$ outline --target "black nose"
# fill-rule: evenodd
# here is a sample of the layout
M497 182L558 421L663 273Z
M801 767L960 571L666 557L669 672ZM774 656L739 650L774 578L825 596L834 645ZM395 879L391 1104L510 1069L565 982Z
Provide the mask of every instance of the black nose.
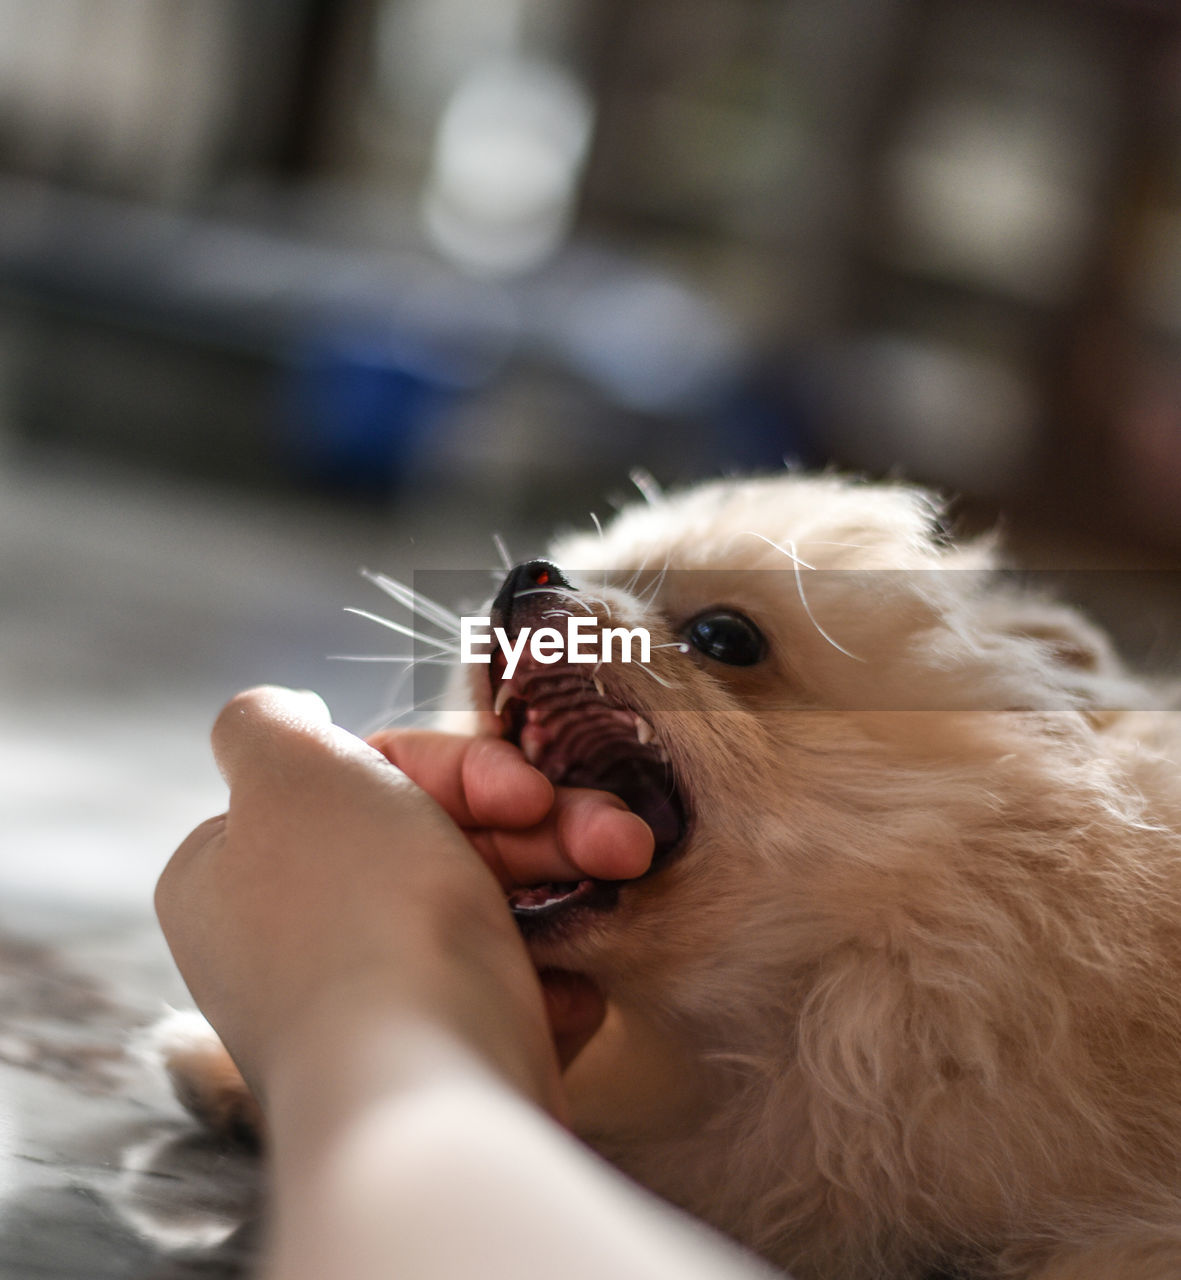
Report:
M555 588L574 589L556 566L545 560L539 559L517 565L509 571L492 605L491 614L491 624L509 630L514 603L523 593Z

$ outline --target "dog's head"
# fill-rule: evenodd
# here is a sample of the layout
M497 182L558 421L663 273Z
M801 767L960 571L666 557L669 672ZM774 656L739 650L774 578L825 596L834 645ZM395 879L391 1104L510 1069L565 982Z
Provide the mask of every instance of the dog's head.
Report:
M511 570L492 608L492 620L509 634L576 621L585 640L580 663L564 652L541 664L524 651L510 680L502 657L471 669L485 728L513 740L554 783L611 790L648 821L657 839L652 871L635 883L540 885L514 895L514 910L535 952L546 960L577 959L613 988L625 988L659 963L666 999L687 975L700 1000L702 966L718 975L750 968L743 952L768 950L757 936L766 915L781 948L797 946L796 930L815 931L822 893L845 922L857 906L842 897L843 868L863 866L869 856L855 836L858 823L879 824L899 806L884 781L892 769L945 759L965 715L982 711L1056 712L1087 708L1120 678L1104 639L1068 610L996 591L989 546L952 547L929 497L912 489L787 475L769 479L717 483L627 510L601 533L561 539L545 557ZM613 637L604 661L601 639L607 628L647 631L651 658L640 662L636 638ZM819 819L828 834L819 846L813 828Z
M1035 863L1059 858L1044 892L1063 893L1074 836L1110 798L1083 811L1088 750L1104 705L1127 706L1134 697L1103 637L1070 610L1017 594L995 578L988 544L951 545L928 496L909 488L790 475L708 485L626 510L601 533L566 538L509 576L493 612L509 632L589 617L597 627L646 628L652 643L650 662L529 662L506 681L501 663L471 668L486 730L513 739L554 782L612 790L652 825L658 847L651 872L632 882L532 886L512 901L537 963L587 973L606 992L613 1016L570 1074L579 1123L612 1153L676 1127L755 1075L783 1115L795 1108L802 1159L870 1163L833 1114L868 1114L891 1088L992 1069L972 1060L972 1025L1026 1019L1011 1035L1036 1036L1041 1016L1012 985L1045 961ZM914 992L926 983L933 999L922 1022ZM963 983L964 1010L940 1017Z

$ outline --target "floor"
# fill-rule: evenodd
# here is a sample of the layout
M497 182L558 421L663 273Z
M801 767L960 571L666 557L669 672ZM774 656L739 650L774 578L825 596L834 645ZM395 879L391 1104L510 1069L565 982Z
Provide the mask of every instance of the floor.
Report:
M0 1274L6 1278L45 1277L139 1280L244 1274L251 1252L252 1226L259 1195L259 1165L254 1157L203 1138L182 1118L156 1076L133 1054L134 1031L156 1016L164 994L177 986L144 911L99 919L97 913L32 913L7 899L0 951Z
M221 702L238 688L268 680L324 692L341 722L357 731L376 724L391 707L391 668L328 661L328 654L390 651L393 636L341 611L345 604L382 611L389 603L356 573L362 565L404 576L421 567L495 560L486 512L472 511L464 524L409 502L398 518L194 491L95 468L0 466L0 1276L5 1280L169 1280L239 1276L249 1269L260 1174L254 1156L213 1143L194 1129L135 1050L136 1032L186 996L151 916L152 885L167 856L194 824L223 807L224 790L206 749L208 727Z

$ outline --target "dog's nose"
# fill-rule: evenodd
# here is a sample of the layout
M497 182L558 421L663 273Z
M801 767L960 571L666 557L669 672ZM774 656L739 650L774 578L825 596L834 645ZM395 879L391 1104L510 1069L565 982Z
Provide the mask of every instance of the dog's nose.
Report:
M491 622L493 626L499 626L507 630L511 627L513 607L518 598L528 592L557 588L574 589L558 568L542 558L517 565L509 571L492 605Z

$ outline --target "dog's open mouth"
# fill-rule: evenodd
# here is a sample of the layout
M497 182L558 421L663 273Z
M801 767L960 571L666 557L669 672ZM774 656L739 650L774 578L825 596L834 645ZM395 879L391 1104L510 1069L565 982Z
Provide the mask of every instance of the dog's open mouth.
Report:
M568 664L546 666L522 661L510 682L503 679L504 661L497 656L490 666L493 708L500 721L504 737L521 748L527 759L555 785L598 789L614 794L651 827L656 844L649 875L663 865L679 849L688 828L687 810L665 750L649 722L608 695L599 680ZM550 921L576 907L606 909L616 904L619 883L586 879L574 882L541 884L515 889L508 897L511 909L521 927Z

